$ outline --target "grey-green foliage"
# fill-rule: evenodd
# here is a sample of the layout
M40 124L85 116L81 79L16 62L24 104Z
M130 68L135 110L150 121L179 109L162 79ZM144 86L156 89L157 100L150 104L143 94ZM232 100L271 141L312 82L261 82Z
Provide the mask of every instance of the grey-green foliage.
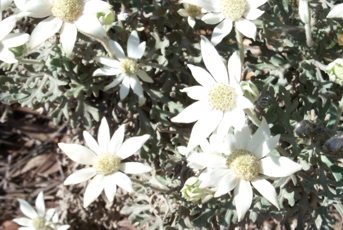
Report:
M121 3L134 11L122 26L114 26L108 33L110 38L119 42L125 51L130 30L140 28L140 38L147 43L146 53L142 61L148 73L154 80L153 84L142 83L148 101L141 107L137 107L137 98L130 91L130 96L121 102L118 95L119 86L104 93L103 88L111 81L113 77L91 77L97 66L92 57L106 55L100 44L81 35L74 49L74 58L67 58L63 55L59 43L47 43L45 48L28 55L40 64L8 65L2 64L1 68L7 73L0 76L0 99L2 103L10 104L17 103L35 109L42 107L51 114L55 125L66 119L73 126L83 125L89 128L103 116L111 117L113 113L117 116L116 123L133 123L131 133L136 134L151 134L150 141L139 154L141 159L152 164L160 178L151 185L164 187L165 192L156 192L149 190L149 186L140 186L131 200L124 204L122 214L128 215L132 222L150 229L205 228L217 229L221 227L228 228L235 226L245 227L251 220L260 224L271 218L277 219L286 229L290 229L291 221L297 218L299 229L306 225L322 229L328 229L338 221L330 215L330 210L335 210L343 217L342 199L343 185L343 168L338 160L342 155L342 150L333 153L322 150L323 144L339 130L342 130L342 122L335 131L334 126L337 116L337 106L342 94L342 87L329 81L326 73L319 68L316 62L326 64L343 55L338 35L342 32L342 20L325 19L330 9L324 8L320 0L311 0L311 11L314 23L311 31L316 45L310 48L306 46L304 27L297 15L297 6L294 1L282 0L270 0L261 8L266 12L255 22L259 28L256 41L251 41L250 46L259 48L257 54L247 50L244 73L254 73L252 81L257 85L261 93L260 100L255 103L257 117L264 116L271 126L272 135L281 134L280 147L294 160L302 164L304 170L289 178L276 179L272 182L277 189L281 209L279 211L256 191L251 208L243 221L238 224L235 208L230 194L201 203L191 203L181 197L180 191L186 179L195 173L187 166L186 159L177 152L176 147L187 145L192 124L176 124L169 121L193 101L179 90L197 84L186 65L188 63L204 67L199 48L199 33L210 35L209 31L214 28L198 20L194 29L190 28L186 20L180 17L177 12L180 6L176 1L146 1L136 0L128 1L110 0L116 12L120 12ZM226 61L237 48L234 30L216 48ZM296 137L294 130L296 123L306 119L311 123L311 131L305 138ZM316 115L316 119L310 119L311 111ZM262 98L269 101L261 104ZM160 201L164 204L158 207Z

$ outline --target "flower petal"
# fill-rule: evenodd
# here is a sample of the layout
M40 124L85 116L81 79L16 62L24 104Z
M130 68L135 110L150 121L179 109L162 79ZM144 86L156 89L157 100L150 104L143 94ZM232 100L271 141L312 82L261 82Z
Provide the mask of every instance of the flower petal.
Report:
M18 200L20 204L20 209L24 215L32 219L36 218L38 215L37 213L29 203L22 199L18 198Z
M248 126L246 125L244 125L241 130L235 130L235 137L237 149L247 149L247 146L250 140L250 130Z
M207 96L208 91L202 86L197 85L195 86L187 87L181 90L180 91L184 93L188 93L186 94L191 98L195 100L200 100L204 99L205 100Z
M193 126L191 134L187 148L190 150L192 150L211 134L217 127L221 120L223 116L223 111L213 110L206 114L199 119Z
M198 120L203 116L207 114L209 114L212 109L213 108L210 108L204 100L200 100L202 101L197 101L187 107L176 116L171 119L172 122L183 123L190 123Z
M245 97L243 96L238 96L237 99L237 105L239 109L242 109L253 108L253 105L251 101Z
M250 21L246 19L243 18L238 20L235 23L236 28L245 36L254 40L255 40L256 34L257 29L255 24Z
M6 49L2 49L0 52L0 60L6 63L14 63L18 62L13 53L10 51Z
M0 42L3 44L4 48L15 47L20 46L24 44L29 41L30 37L30 35L21 33L11 33L7 35L6 35L2 41Z
M108 152L114 154L118 151L122 144L124 139L125 131L125 125L121 125L115 132L112 137L108 146Z
M32 226L32 219L27 218L23 217L21 218L17 218L13 219L14 222L22 226L28 226L26 227Z
M234 117L235 120L234 121L232 124L235 129L240 130L242 129L245 124L245 114L243 110L238 108L235 109L230 112L234 115L231 116Z
M226 165L226 159L223 157L222 156L210 153L201 153L191 152L187 159L187 161L194 163L210 168L227 168Z
M227 155L228 155L234 151L236 148L237 150L237 146L236 142L235 137L232 133L228 133L225 137L224 139L224 143L222 151L223 152Z
M31 34L31 38L28 46L30 50L31 50L42 44L43 42L52 36L60 30L62 26L63 22L62 20L53 16L51 16L38 23L38 24L34 29Z
M97 174L94 168L84 168L82 169L81 169L68 176L64 182L64 186L65 185L77 184L85 181L91 178Z
M212 34L211 41L214 44L212 45L216 45L220 43L224 37L228 35L231 31L233 26L233 22L229 19L224 19L222 22L215 27Z
M198 6L207 10L208 11L216 12L220 12L220 0L213 0L209 1L199 0L184 0L181 2L186 3L187 3Z
M116 56L119 60L124 58L126 57L124 52L122 48L118 42L117 44L117 42L110 39L109 38L108 42L110 46L110 47Z
M101 150L98 144L94 138L86 131L83 131L83 136L87 145L88 145L89 149L90 149L95 153L98 155L101 153Z
M180 16L184 17L188 17L189 15L186 9L180 9L176 12L178 12Z
M213 25L218 23L225 19L224 15L222 14L224 13L208 13L204 15L201 19L203 21L207 24Z
M16 25L17 19L15 15L11 16L10 16L1 21L0 22L0 29L1 27L0 34L0 41L4 39L4 37L10 33Z
M37 214L40 216L44 216L45 214L45 205L44 201L43 192L41 191L38 195L35 201L36 211L37 209Z
M267 2L269 0L246 0L250 9L259 7Z
M44 18L48 16L52 15L51 9L52 7L52 2L48 0L29 0L31 1L26 1L26 2L22 11L25 11L29 13L29 15L28 16L36 18Z
M289 176L302 169L302 166L286 157L270 156L269 156L260 160L260 173L271 177L285 177Z
M278 142L280 138L280 136L279 134L273 137L272 137L266 141L261 143L256 147L258 148L252 149L251 153L252 151L258 159L260 159L264 157L274 149Z
M224 176L223 177L219 184L219 185L215 194L214 197L218 197L228 193L230 191L235 188L239 181L239 180L232 171Z
M343 16L343 3L339 4L333 7L335 8L332 9L331 10L327 16L327 18L342 18Z
M113 178L114 178L116 184L120 187L126 191L130 193L133 192L132 183L129 177L123 173L121 172L117 172L113 174Z
M114 173L109 175L105 176L104 181L104 191L107 198L110 202L111 203L112 203L116 194L117 186L114 182L115 182L115 177L113 178Z
M206 37L202 36L201 37L201 43L200 41L201 48L201 52L203 57L204 63L206 67L217 82L220 82L228 84L228 73L223 61L218 53L212 44Z
M121 74L119 74L112 82L104 87L104 91L108 91L106 90L113 88L119 84L124 79L125 75Z
M190 64L187 65L187 66L191 71L193 76L198 83L205 87L209 87L214 84L215 84L215 80L214 79L207 71L200 67L195 66Z
M201 183L199 186L200 188L213 187L218 187L220 183L220 182L224 176L231 173L231 172L228 168L224 168L216 168L208 173L204 173L205 171L199 176L200 181L201 179Z
M251 8L249 9L245 12L243 16L245 16L243 17L249 20L255 20L261 16L264 12L264 11L254 8Z
M98 69L94 71L94 72L92 76L110 76L117 75L122 72L121 71L120 69L116 69L104 66L104 67ZM120 83L119 81L116 85Z
M83 146L76 144L72 144L58 143L59 148L61 148L64 153L70 158L74 161L80 164L84 164L91 165L93 164L94 160L96 160L96 155L94 152L87 148Z
M234 82L236 79L236 82L240 82L241 81L241 77L242 65L241 60L239 56L239 52L237 51L233 53L229 59L228 64L228 69L229 73L230 83Z
M269 127L264 117L263 118L260 126L257 130L252 137L247 149L247 150L252 152L253 151L258 148L259 145L269 139L271 134L270 131Z
M98 12L102 12L108 9L111 9L112 7L111 5L106 2L97 0L87 0L89 1L84 1L83 11L81 11L85 14L94 14Z
M142 98L143 97L144 97L143 89L141 84L139 80L136 76L130 76L130 86L133 90L134 93L138 96Z
M91 180L87 187L85 191L84 198L83 206L86 208L95 200L96 200L102 191L104 187L104 177L106 176L98 174Z
M238 217L238 221L241 221L244 217L246 213L249 209L251 205L252 201L253 193L252 188L249 181L241 180L240 180L237 185L234 191L234 199Z
M125 76L122 81L122 83L120 89L120 99L122 100L127 97L128 93L129 93L130 85L130 77L126 76Z
M145 82L152 83L154 82L152 78L149 76L148 75L144 70L139 70L138 73L137 73L140 79Z
M106 32L99 21L95 15L91 14L81 14L74 22L74 23L79 31L95 39L102 40L108 40Z
M108 123L105 117L103 118L102 118L100 126L98 132L98 141L100 149L102 153L107 153L109 142L110 144L110 131Z
M145 165L141 163L135 162L124 162L126 163L121 163L120 168L120 170L126 174L138 174L150 172L153 169L149 166Z
M229 129L233 124L235 121L233 114L234 115L231 111L225 111L223 117L216 130L216 134L221 135L219 136L224 136L228 133Z
M115 68L115 69L119 69L120 67L120 62L117 60L107 57L95 57L94 59L98 62L108 67Z
M138 151L143 145L150 137L150 135L146 134L145 135L134 137L132 137L126 140L122 145L116 155L121 159L123 160L129 157Z
M187 18L188 23L190 26L191 27L193 28L195 26L196 22L194 18L190 16L188 17Z
M75 44L77 37L77 30L76 26L72 23L66 22L64 22L61 29L60 34L60 41L62 45L64 52L69 56L72 54Z
M252 184L258 192L262 195L271 203L279 209L279 205L275 188L273 187L271 183L264 179L257 178L251 181Z

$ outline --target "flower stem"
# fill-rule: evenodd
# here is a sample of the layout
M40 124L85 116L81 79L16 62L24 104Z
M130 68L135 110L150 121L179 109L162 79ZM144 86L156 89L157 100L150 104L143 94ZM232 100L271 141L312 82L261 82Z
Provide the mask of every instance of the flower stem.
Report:
M25 59L17 58L18 62L19 62L23 64L29 64L33 65L36 64L43 65L44 63L45 62L29 59Z
M106 39L100 40L100 39L98 40L103 46L111 58L116 59L117 59L116 55L115 55L110 46L109 41L110 39L108 38Z
M239 50L240 59L243 66L244 58L244 52L243 37L242 33L235 27L236 37Z
M145 187L148 187L155 191L159 192L164 193L168 192L169 190L158 188L153 186L149 183L146 183L140 180L134 178L130 178L132 181Z
M312 37L311 31L311 27L310 22L308 23L306 23L304 27L305 29L306 38L306 42L308 47L312 47L314 44Z

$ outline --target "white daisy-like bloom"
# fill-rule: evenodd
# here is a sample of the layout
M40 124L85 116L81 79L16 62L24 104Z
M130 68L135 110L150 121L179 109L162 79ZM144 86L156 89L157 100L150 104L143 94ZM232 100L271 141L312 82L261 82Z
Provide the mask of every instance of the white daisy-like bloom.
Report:
M56 213L55 214L55 209L50 209L45 213L45 205L44 201L43 192L40 192L36 199L35 204L37 211L27 202L25 200L18 198L20 204L20 208L22 212L26 217L16 218L12 220L20 225L25 227L19 227L18 230L50 230L54 229L61 230L65 230L69 228L69 225L62 225L58 226L57 221L58 223L58 217Z
M179 15L183 17L187 17L188 24L193 28L196 22L195 19L200 19L205 15L203 14L207 11L198 6L186 3L183 3L184 9L179 9L178 11Z
M2 18L2 11L3 11L10 7L10 6L12 2L12 0L0 0L0 21Z
M267 2L267 0L182 0L184 2L198 6L210 12L203 16L202 20L208 24L215 24L220 23L214 28L211 41L215 45L219 44L223 38L230 33L234 24L237 30L247 37L255 39L257 30L256 25L249 20L254 20L261 16L265 12L258 9L257 8Z
M225 138L225 144L222 150L223 155L216 155L209 153L193 153L186 159L190 162L204 166L213 170L205 176L201 177L200 188L211 187L217 187L214 197L218 197L223 195L234 189L234 200L239 221L242 220L251 205L253 196L252 186L272 204L279 208L279 204L276 191L272 184L265 179L263 175L270 177L287 177L302 169L300 164L294 162L287 157L277 156L267 156L274 148L279 141L280 135L272 137L267 123L263 117L261 125L250 140L250 131L248 126L244 126L242 130L235 130L235 133L228 133Z
M172 119L172 122L185 123L191 123L197 121L192 128L190 139L187 147L189 152L205 139L214 131L218 134L223 136L227 134L228 130L232 126L239 130L245 125L245 114L243 109L252 108L253 104L249 100L243 96L243 92L239 83L241 75L241 62L237 52L233 53L229 60L228 65L229 73L221 58L212 44L203 36L201 36L201 51L204 62L210 74L203 68L188 64L194 78L202 86L193 86L182 89L182 92L186 92L189 97L197 101L186 108L182 112Z
M1 21L0 22L0 60L7 63L16 63L17 61L14 54L9 49L9 48L16 47L23 45L29 41L30 37L28 34L24 33L10 33L16 25L17 18L16 14L11 16Z
M329 13L327 16L327 18L343 18L343 3L342 3L340 4L339 4L335 6L334 7Z
M143 70L138 62L144 54L146 47L146 41L140 43L140 40L136 31L132 31L129 37L127 44L127 57L125 54L121 46L117 42L110 40L110 44L111 48L118 59L118 60L108 57L97 57L94 59L104 65L103 67L96 70L93 74L93 76L108 76L117 75L113 82L108 85L104 88L105 91L116 86L121 82L120 92L119 90L120 99L123 100L129 94L129 90L131 87L134 92L140 99L144 99L143 89L140 82L139 77L143 82L153 83L153 79L147 75L147 73Z
M91 37L102 41L108 39L104 29L96 16L96 12L101 12L111 8L112 6L105 2L100 0L14 0L17 7L23 12L18 15L29 16L35 18L45 18L36 26L32 32L30 41L27 47L31 50L42 44L46 40L58 32L60 33L60 41L65 52L68 56L71 55L77 38L77 32L79 31Z
M92 165L92 167L84 168L73 173L64 181L64 185L67 185L80 183L94 177L89 183L84 194L84 208L88 207L100 194L104 190L106 196L110 202L113 202L116 192L116 186L118 186L130 193L133 192L132 183L130 179L126 174L139 174L151 171L151 167L145 165L137 162L121 162L138 151L149 138L151 135L145 135L137 137L131 137L123 143L125 129L125 125L120 126L116 132L110 138L110 132L107 120L103 118L100 125L98 133L98 142L86 131L83 132L84 139L89 148L76 144L71 144L59 143L58 145L69 158L80 164Z

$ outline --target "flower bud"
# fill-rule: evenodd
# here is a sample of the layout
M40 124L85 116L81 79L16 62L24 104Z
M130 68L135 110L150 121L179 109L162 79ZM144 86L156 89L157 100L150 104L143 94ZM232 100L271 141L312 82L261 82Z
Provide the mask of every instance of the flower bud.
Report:
M187 201L196 202L203 198L206 194L204 191L204 189L199 188L200 182L197 177L190 177L185 183L183 188L181 189L182 197L184 197Z
M332 152L336 152L336 151L340 150L343 144L343 134L339 134L332 137L324 143L323 148L323 150Z
M343 59L339 58L332 62L327 66L327 70L326 71L329 75L329 80L338 84L343 85Z
M115 17L115 13L114 11L110 9L106 9L106 10L102 12L98 12L96 15L98 19L102 25L110 25L113 21L114 23Z
M254 83L249 80L247 81L241 81L240 84L244 93L244 96L250 100L253 103L259 99L259 91L257 87Z
M309 136L309 135L312 131L313 130L311 124L308 120L303 120L299 122L298 122L295 127L294 132L295 132L297 136L302 137L302 138L305 137Z

